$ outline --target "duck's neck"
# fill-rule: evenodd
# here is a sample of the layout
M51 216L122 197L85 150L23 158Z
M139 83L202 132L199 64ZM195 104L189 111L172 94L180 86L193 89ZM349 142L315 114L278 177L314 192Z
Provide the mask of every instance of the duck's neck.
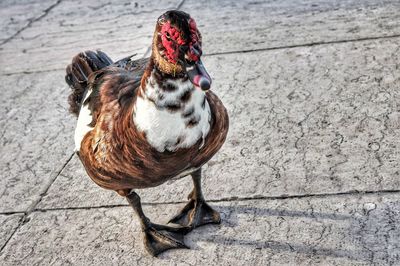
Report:
M147 140L155 149L161 152L168 151L172 152L182 148L188 148L204 140L209 131L211 115L209 106L204 92L197 88L195 88L186 75L182 74L174 76L164 73L154 64L152 69L148 69L137 96L134 108L133 120L138 130L145 132Z

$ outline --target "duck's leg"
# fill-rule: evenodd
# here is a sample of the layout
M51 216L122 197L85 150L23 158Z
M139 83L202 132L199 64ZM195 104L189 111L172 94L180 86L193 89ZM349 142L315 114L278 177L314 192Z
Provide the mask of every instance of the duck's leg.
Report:
M189 201L187 205L174 217L168 222L178 224L184 226L188 226L193 229L202 225L213 223L218 224L221 222L220 214L209 206L205 201L201 188L201 168L191 174L193 180L194 186L193 190L188 196Z
M162 225L152 223L144 214L142 208L140 198L134 191L131 191L126 197L129 203L135 211L140 221L142 229L145 235L144 240L145 247L151 255L156 256L161 253L169 249L180 248L190 248L185 245L184 240L184 235L190 231L190 228L186 227L173 227Z

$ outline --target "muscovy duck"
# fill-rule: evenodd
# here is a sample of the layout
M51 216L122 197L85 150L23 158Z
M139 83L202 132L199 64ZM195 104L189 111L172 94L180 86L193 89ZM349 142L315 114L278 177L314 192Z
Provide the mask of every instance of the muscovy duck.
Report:
M201 190L201 167L214 156L226 140L229 124L227 112L219 98L210 91L211 79L202 63L201 35L193 18L183 11L172 10L165 13L158 18L152 44L152 53L150 58L134 60L132 56L113 62L103 51L86 51L76 55L66 69L66 81L72 90L69 97L70 111L78 117L75 135L75 149L87 173L94 182L101 187L115 191L126 198L137 214L144 234L144 245L153 257L170 248L188 248L184 242L184 234L201 225L212 223L220 223L220 215L206 203ZM194 187L188 197L189 202L179 213L169 221L174 226L169 226L152 223L145 215L142 210L140 198L134 189L157 186L171 179L184 177L188 175L192 176Z

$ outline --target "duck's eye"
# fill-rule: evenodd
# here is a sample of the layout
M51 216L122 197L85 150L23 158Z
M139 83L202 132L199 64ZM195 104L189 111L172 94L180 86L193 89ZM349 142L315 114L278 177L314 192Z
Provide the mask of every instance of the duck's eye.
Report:
M165 35L167 40L170 41L171 41L171 37L168 31L167 33L166 31Z

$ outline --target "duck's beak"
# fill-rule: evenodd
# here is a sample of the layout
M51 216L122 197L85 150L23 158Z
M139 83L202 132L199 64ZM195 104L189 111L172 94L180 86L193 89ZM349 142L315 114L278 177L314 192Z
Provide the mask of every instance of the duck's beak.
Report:
M204 66L202 62L199 58L195 63L191 62L189 63L185 61L186 62L185 66L188 76L190 80L195 86L199 87L204 91L206 91L210 89L211 85L211 79Z
M197 87L201 88L204 92L210 89L212 81L203 64L200 58L201 58L202 53L200 45L197 43L190 46L181 46L178 60L181 62L185 69L191 82Z

